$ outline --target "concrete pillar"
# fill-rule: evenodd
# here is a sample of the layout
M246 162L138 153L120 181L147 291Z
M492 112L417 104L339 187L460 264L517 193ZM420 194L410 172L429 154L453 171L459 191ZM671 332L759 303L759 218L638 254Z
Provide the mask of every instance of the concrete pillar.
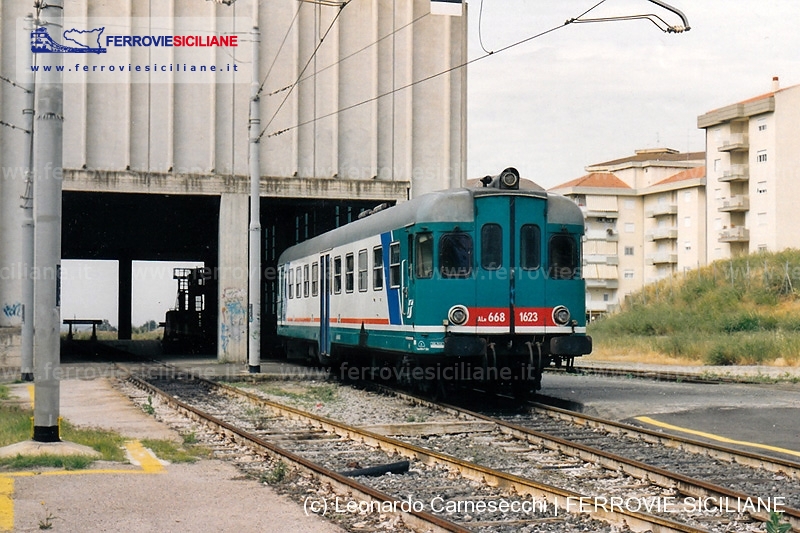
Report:
M128 257L121 257L119 260L119 277L118 281L119 291L118 320L118 339L123 340L130 340L132 335L132 259Z
M219 290L218 347L218 360L228 362L247 362L248 338L247 334L248 316L248 242L249 198L247 194L222 194L220 206L219 227L219 258L217 276Z

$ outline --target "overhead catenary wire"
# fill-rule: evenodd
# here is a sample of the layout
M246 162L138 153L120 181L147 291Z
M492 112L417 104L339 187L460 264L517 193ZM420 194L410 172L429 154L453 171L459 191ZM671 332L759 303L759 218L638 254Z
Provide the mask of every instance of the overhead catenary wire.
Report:
M268 137L274 137L315 122L341 113L375 101L465 67L494 55L504 52L521 45L554 32L574 23L603 22L623 20L644 19L651 21L660 29L667 33L679 33L690 29L688 21L681 11L659 0L648 0L676 14L682 19L684 26L671 26L655 15L637 15L614 17L605 17L601 19L583 19L583 17L607 1L601 0L576 17L567 19L564 23L492 51L487 51L482 55L454 66L378 95L328 113L269 134ZM263 136L288 98L288 93L278 109L260 134L259 139ZM663 29L652 17L656 18L664 24ZM297 82L291 86L292 90ZM331 26L336 22L335 18ZM320 48L318 46L314 53Z
M555 26L549 29L507 45L495 51L485 53L485 54L439 72L422 78L400 87L393 88L392 90L321 116L297 124L297 125L273 132L267 137L274 137L301 127L315 122L361 106L428 81L462 68L486 58L503 52L520 45L553 32L566 26L574 19L570 19L561 25ZM607 0L602 0L587 10L576 18L582 17L606 1ZM277 110L259 137L262 137L277 114ZM281 105L281 107L286 100L285 98Z
M338 11L325 32L320 39L311 55L299 73L296 81L287 92L287 93L255 141L260 141L269 127L283 107L299 81L301 79L315 57L328 35L335 25L345 8L353 0L347 0L340 5Z
M347 55L342 57L335 62L301 79L294 83L273 91L269 93L269 97L289 89L294 85L298 85L317 76L322 73L363 52L394 36L399 32L411 26L429 16L431 12L427 12L404 25L399 27L375 41Z

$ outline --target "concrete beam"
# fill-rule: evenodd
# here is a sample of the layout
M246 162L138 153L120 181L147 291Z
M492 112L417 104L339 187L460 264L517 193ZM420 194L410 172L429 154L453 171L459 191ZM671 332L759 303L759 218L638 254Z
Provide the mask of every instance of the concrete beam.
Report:
M249 178L245 176L225 176L210 174L182 174L147 172L64 169L63 190L79 192L106 192L121 193L215 195L249 193ZM261 177L260 191L261 197L286 198L353 199L382 201L393 200L400 202L407 200L410 181L356 180L325 178L298 178Z

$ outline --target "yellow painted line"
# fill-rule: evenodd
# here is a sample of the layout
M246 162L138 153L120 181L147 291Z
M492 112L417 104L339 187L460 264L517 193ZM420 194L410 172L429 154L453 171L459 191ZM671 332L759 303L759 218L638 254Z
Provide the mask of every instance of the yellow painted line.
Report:
M7 477L0 477L0 531L12 531L14 527L14 502L12 497L14 489L14 479Z
M732 444L767 450L771 451L800 457L800 452L764 444L736 440L713 434L690 429L672 425L658 421L649 417L642 416L634 418L644 423L671 430L698 436L717 441Z
M155 455L144 447L137 439L125 442L125 447L133 463L141 468L136 470L126 469L61 470L39 472L35 471L6 472L0 479L0 531L12 531L14 526L14 503L13 498L14 478L33 477L42 476L46 477L53 476L79 475L118 474L154 474L164 472L164 467Z
M32 385L27 385L27 389L29 394L31 409L35 408L35 386L31 384Z
M157 473L162 472L164 468L160 461L149 451L143 447L140 441L136 440L126 441L125 446L133 462L139 465L145 473Z

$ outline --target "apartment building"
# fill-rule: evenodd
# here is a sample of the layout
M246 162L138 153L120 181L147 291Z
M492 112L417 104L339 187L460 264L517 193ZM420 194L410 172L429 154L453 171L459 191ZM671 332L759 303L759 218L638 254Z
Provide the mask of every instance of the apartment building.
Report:
M550 189L573 199L582 209L586 218L586 235L583 245L584 271L587 287L587 311L593 316L615 310L627 295L646 284L685 270L695 268L705 263L706 239L705 152L682 153L668 148L636 150L633 156L588 166L587 175Z
M697 120L698 127L706 130L707 172L708 262L759 251L776 251L787 248L800 248L800 210L797 205L797 184L800 177L800 85L781 89L776 76L771 92L700 115Z

